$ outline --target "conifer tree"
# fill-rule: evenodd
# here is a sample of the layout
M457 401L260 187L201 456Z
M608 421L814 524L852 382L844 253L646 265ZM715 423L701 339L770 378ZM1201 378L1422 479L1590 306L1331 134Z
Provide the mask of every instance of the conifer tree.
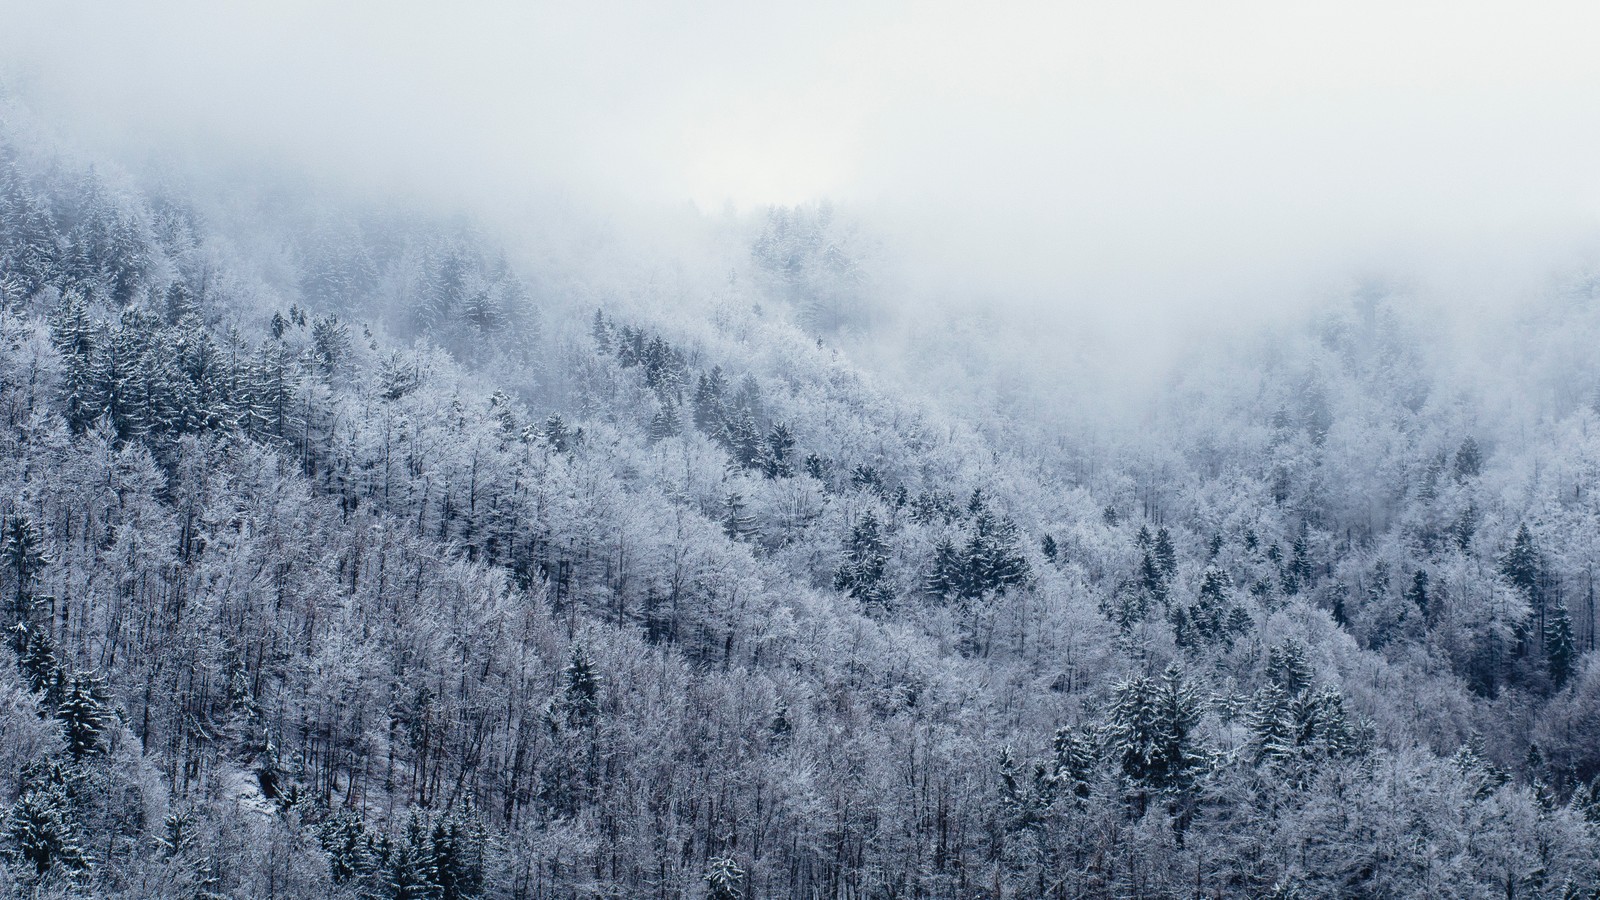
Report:
M679 411L676 403L669 398L662 400L652 418L647 433L649 438L653 443L681 434L682 426Z
M874 513L868 509L857 521L844 545L845 562L835 574L834 589L844 591L868 610L881 610L889 605L891 597L884 583L887 561L887 548L882 540L881 527Z
M578 644L573 644L568 664L562 673L562 702L569 726L581 728L594 724L599 712L599 678L584 648Z
M572 437L562 417L557 413L552 413L545 422L543 432L544 439L551 449L558 453L568 453L572 442Z
M104 690L100 677L92 672L76 672L71 677L61 702L56 711L57 718L63 723L69 751L75 760L80 760L103 749L103 735L111 721L104 702Z
M326 821L319 830L318 837L324 852L328 855L330 876L335 884L342 885L355 881L371 871L371 860L369 855L371 840L360 817L353 813L344 810Z
M733 491L724 500L724 510L722 518L722 530L730 539L737 540L750 539L760 534L754 518L748 511L748 505L741 492Z
M55 643L47 630L41 627L26 627L19 624L18 628L25 628L23 655L19 660L21 669L30 690L42 695L46 707L54 708L61 703L66 679L57 654Z
M727 415L724 407L728 386L726 379L720 366L714 366L709 372L700 376L693 398L693 417L695 425L701 432L720 438L725 436Z
M1204 758L1193 732L1198 724L1201 711L1200 697L1176 666L1170 666L1160 677L1136 676L1119 684L1115 689L1106 732L1108 748L1119 762L1122 773L1133 785L1136 797L1143 798L1147 793L1181 789L1189 784Z
M90 318L85 301L77 293L68 293L62 300L51 320L52 342L62 357L62 385L67 423L74 434L82 434L102 412L103 402L95 375L96 357L101 327Z
M90 863L78 830L73 821L71 806L63 786L53 785L25 792L12 807L6 820L7 857L21 864L31 867L36 877L42 877L54 869L75 872L87 869Z
M793 473L793 463L792 458L795 446L795 440L789 428L782 422L773 425L767 436L761 452L760 467L765 477L772 479L789 478Z
M1479 446L1475 439L1470 435L1463 440L1455 455L1454 464L1457 481L1463 481L1476 477L1481 473L1482 465L1482 454Z
M1425 622L1430 614L1430 599L1428 590L1429 576L1425 570L1417 569L1413 576L1411 586L1407 589L1406 597L1418 610Z
M718 856L711 859L705 879L707 886L707 900L739 900L743 895L744 872L731 857Z
M1271 648L1269 652L1266 674L1269 680L1283 689L1288 696L1293 696L1309 689L1314 674L1305 655L1305 648L1296 642L1290 641Z
M1550 676L1557 689L1564 687L1573 674L1577 653L1570 616L1565 603L1556 603L1551 607L1546 625L1545 642L1546 657Z
M1177 565L1176 551L1172 543L1169 530L1164 526L1159 528L1156 535L1153 549L1154 561L1163 579L1170 581L1176 573Z
M26 515L14 515L6 522L3 542L0 542L0 557L15 579L16 585L12 600L12 622L27 623L33 605L34 585L39 573L52 559L46 548L42 529Z
M949 538L944 538L936 545L929 575L926 582L926 589L929 594L940 599L950 599L961 595L965 590L966 580L965 567L957 548Z

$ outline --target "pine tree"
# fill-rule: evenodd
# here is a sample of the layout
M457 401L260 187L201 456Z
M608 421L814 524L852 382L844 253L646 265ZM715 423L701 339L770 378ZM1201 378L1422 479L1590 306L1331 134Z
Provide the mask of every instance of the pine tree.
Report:
M1056 562L1058 555L1058 545L1053 535L1047 532L1042 539L1041 544L1041 551L1049 562Z
M1476 477L1481 473L1482 465L1482 454L1478 444L1472 436L1468 436L1459 447L1454 457L1454 465L1457 481L1463 481Z
M873 511L867 510L857 521L844 545L845 562L835 574L834 589L844 591L869 611L881 611L890 604L891 598L884 582L887 563L887 549L881 537L881 527Z
M669 398L662 400L651 420L647 433L649 438L653 443L681 434L682 426L679 411L676 403Z
M786 742L792 733L793 729L793 724L790 717L790 711L787 703L780 699L775 706L771 722L769 728L774 744L780 745Z
M720 856L711 858L705 879L707 886L707 900L739 900L743 895L744 872L731 857Z
M944 538L936 545L929 576L926 581L926 591L934 597L946 600L963 595L966 591L967 580L964 563L957 548L949 538Z
M0 542L0 557L11 571L16 582L12 605L12 622L27 623L32 609L35 582L41 569L53 560L46 549L43 530L26 515L14 515L5 525L3 542Z
M6 856L16 862L31 866L36 876L41 877L55 868L75 873L89 868L89 859L81 844L81 839L71 813L71 806L64 789L59 784L25 792L10 809L6 825Z
M734 540L744 540L758 536L760 531L753 516L748 513L747 504L742 494L736 491L730 493L724 500L724 511L722 519L722 527L725 535Z
M597 352L602 355L609 355L612 349L611 330L608 326L602 310L597 309L592 322L591 334L595 343Z
M573 644L568 664L562 672L562 705L565 711L567 723L573 727L581 728L594 724L599 712L599 678L583 647L578 644Z
M1168 583L1152 551L1147 549L1143 552L1140 565L1139 580L1140 587L1153 603L1164 607L1168 605L1169 597Z
M1314 674L1305 655L1305 649L1298 642L1290 641L1270 649L1266 671L1269 680L1283 689L1287 696L1293 696L1309 689Z
M102 328L90 318L83 297L70 292L62 300L51 320L52 342L62 357L62 386L66 407L65 414L68 425L74 434L83 434L102 412L103 402L95 376L96 358Z
M1430 599L1428 591L1429 577L1425 570L1417 569L1413 576L1412 583L1406 594L1406 599L1416 607L1423 618L1425 622L1430 614Z
M20 662L21 669L30 690L42 695L46 706L52 708L60 704L63 696L66 678L57 654L55 643L46 629L39 627L26 628L23 652Z
M563 454L567 453L571 447L572 437L562 417L556 413L552 413L547 419L544 425L543 434L545 441L555 452Z
M1091 792L1096 762L1095 748L1096 742L1093 734L1083 729L1075 730L1063 727L1056 731L1053 741L1053 778L1058 786L1080 800L1089 798Z
M438 896L434 863L426 832L420 814L413 812L408 824L405 836L394 844L389 856L385 881L388 894L392 900L437 900Z
M1163 579L1170 581L1176 573L1177 565L1176 551L1172 543L1169 530L1165 526L1158 528L1153 549L1154 561Z
M1115 688L1106 732L1107 746L1119 762L1122 773L1134 786L1136 797L1142 798L1147 793L1182 789L1187 786L1204 759L1193 733L1199 722L1201 705L1198 695L1175 666L1170 666L1160 677L1138 676L1123 682Z
M69 751L75 760L80 760L103 749L103 736L110 723L109 714L105 706L103 684L99 676L91 672L76 672L71 677L61 703L56 710L57 718L63 723Z
M778 423L772 427L766 438L761 454L760 467L766 478L773 479L787 478L793 475L792 457L796 442L786 424Z
M754 419L748 411L741 410L727 422L725 441L733 458L734 468L753 469L759 467L763 450L763 441Z
M331 377L343 367L350 353L351 345L348 326L339 320L335 314L315 320L312 327L312 351L318 367L324 376Z
M1475 504L1470 501L1449 531L1459 550L1463 553L1469 552L1479 524L1479 514Z
M166 814L162 823L162 833L155 839L166 857L171 858L179 856L186 852L195 839L196 824L192 815L183 809Z
M728 388L727 381L720 367L713 367L709 373L700 375L693 398L693 417L695 425L702 432L722 439L727 429L727 416L725 408L725 398Z
M1271 681L1258 690L1251 703L1246 720L1252 736L1257 761L1286 759L1295 753L1295 733L1291 695L1277 681Z
M371 839L360 816L350 812L341 812L324 822L318 833L319 841L329 860L329 873L334 883L341 885L355 881L371 871L372 861L370 857Z
M1547 664L1552 681L1558 689L1564 686L1573 674L1577 653L1570 616L1565 603L1556 603L1551 607L1545 630L1545 644Z
M1526 523L1520 525L1511 547L1501 560L1500 570L1510 583L1532 603L1536 602L1539 592L1539 579L1540 565L1539 552Z

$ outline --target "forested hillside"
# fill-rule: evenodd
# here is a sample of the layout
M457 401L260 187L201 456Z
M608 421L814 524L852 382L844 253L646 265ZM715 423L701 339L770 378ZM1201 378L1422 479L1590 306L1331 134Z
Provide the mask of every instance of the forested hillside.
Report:
M866 240L831 207L777 210L749 227L727 278L662 280L537 266L540 253L458 220L313 198L229 206L75 156L11 111L0 140L0 588L7 632L0 658L0 885L17 896L438 898L1600 897L1600 692L1593 571L1600 544L1600 282L1571 276L1516 311L1480 345L1429 320L1403 291L1369 287L1319 307L1291 328L1251 331L1186 355L1136 424L1080 434L943 407L939 387L856 367L849 351L883 319ZM1040 406L1088 404L1055 385L1036 386Z

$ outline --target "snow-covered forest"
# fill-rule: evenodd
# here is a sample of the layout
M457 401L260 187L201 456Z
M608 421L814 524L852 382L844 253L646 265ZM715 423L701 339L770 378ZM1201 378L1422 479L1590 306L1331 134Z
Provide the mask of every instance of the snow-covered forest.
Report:
M695 217L665 256L610 235L528 237L464 213L273 174L189 177L82 149L9 98L0 110L0 890L20 898L764 898L1600 897L1600 613L1600 267L1570 264L1513 301L1471 312L1404 280L1351 280L1259 323L1244 315L1157 359L1150 388L1115 394L1094 375L1032 366L1025 319L1000 325L959 307L907 312L903 269L870 219L825 202Z

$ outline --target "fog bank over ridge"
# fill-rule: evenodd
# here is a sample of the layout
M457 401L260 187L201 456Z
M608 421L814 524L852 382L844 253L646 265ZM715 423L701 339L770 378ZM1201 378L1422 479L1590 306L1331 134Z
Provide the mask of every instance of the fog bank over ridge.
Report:
M118 8L83 2L41 5L5 0L0 44L9 82L42 116L90 145L215 160L254 154L380 192L400 192L522 226L550 209L582 210L620 235L656 235L672 254L689 204L711 217L828 197L883 240L883 304L922 316L930 304L1027 320L1026 331L1094 334L1094 343L1165 345L1235 317L1272 318L1292 302L1362 280L1438 285L1437 294L1505 283L1511 297L1592 250L1599 208L1600 60L1586 44L1600 17L1589 5L1364 4L1317 12L1255 3L1118 5L819 4L772 14L730 3L621 5L604 13L496 2L465 5L163 2Z

